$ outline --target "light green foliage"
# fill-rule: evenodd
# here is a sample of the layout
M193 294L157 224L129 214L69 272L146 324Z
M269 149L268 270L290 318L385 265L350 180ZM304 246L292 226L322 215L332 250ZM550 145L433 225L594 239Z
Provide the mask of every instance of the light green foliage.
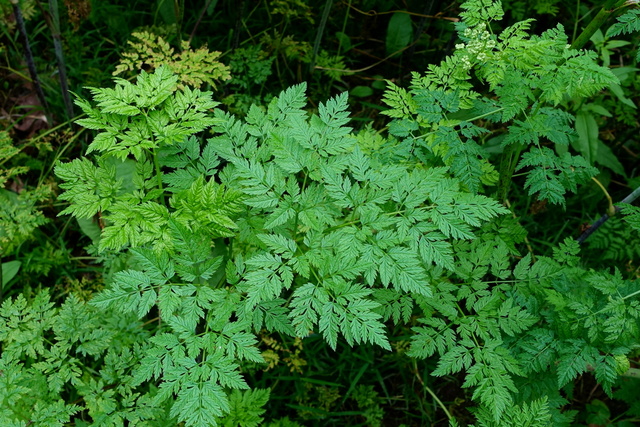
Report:
M588 247L605 265L610 264L612 260L623 262L640 258L640 247L629 242L634 242L640 239L640 225L639 216L633 212L635 207L628 205L622 205L622 211L623 215L618 214L608 220L598 229L596 233L592 234L587 241Z
M640 22L639 18L640 14L638 9L630 9L625 13L621 15L616 18L618 22L609 28L607 32L607 37L615 36L623 33L627 34L635 32L640 30Z
M313 24L315 23L313 15L313 11L310 5L301 0L271 0L269 3L271 13L275 15L282 15L288 20L292 20L297 19L303 22L305 21L309 24Z
M215 89L217 81L230 80L230 71L228 67L218 61L221 52L210 52L205 46L193 51L188 41L181 41L180 52L174 52L174 48L161 37L149 32L143 31L132 33L132 37L137 38L137 42L129 41L132 50L122 53L123 57L113 74L117 75L129 71L137 73L143 70L145 66L155 69L165 65L177 75L181 86L187 86L199 87L206 83Z
M47 199L51 196L51 188L47 186L43 186L35 189L23 191L19 194L0 188L0 254L9 254L23 243L32 237L34 230L48 221L37 208L37 203Z
M86 151L99 153L96 163L84 158L56 166L56 174L66 182L60 186L66 190L60 197L73 203L62 213L71 213L80 218L89 218L100 212L111 224L104 229L99 248L119 249L126 245L137 246L152 242L158 251L170 245L168 234L170 218L178 218L186 225L202 219L211 224L216 224L219 235L228 235L227 228L233 224L227 215L235 209L234 194L221 188L210 179L214 159L206 155L211 151L206 149L200 162L195 159L200 156L199 149L192 144L179 147L176 143L211 126L216 120L206 115L206 111L218 105L210 99L210 93L188 88L177 89L177 78L165 67L161 67L153 74L140 74L135 85L120 79L115 89L92 89L98 109L83 100L76 101L88 117L79 121L83 125L100 131ZM161 202L164 198L163 179L161 175L153 176L153 171L162 167L181 168L179 172L167 173L166 182L169 186L168 191L173 194L169 204L176 209L171 213ZM192 217L199 208L204 218ZM201 180L195 179L201 171L204 175ZM205 197L199 198L202 191ZM221 206L217 211L214 205Z
M272 53L270 54L262 49L261 45L253 46L235 49L229 56L229 64L231 71L232 77L228 84L228 88L234 92L222 100L225 105L229 106L230 110L245 115L252 104L264 104L262 93L269 78L272 74L272 65L277 56ZM286 40L278 40L283 44Z
M625 215L624 220L627 223L635 230L640 231L640 208L629 204L622 204L621 208L621 212Z
M7 131L0 131L0 164L5 164L10 159L20 153L21 150L13 145L13 140ZM23 167L17 167L9 168L3 167L0 171L0 185L4 186L7 181L14 176L27 171L27 167L21 166Z
M526 404L507 407L505 416L501 422L500 426L511 427L518 427L522 426L531 427L546 427L551 425L551 416L546 398L542 398L531 402L531 404ZM483 408L477 412L478 422L477 426L487 427L495 425L490 412Z
M484 403L482 411L492 415L495 425L503 425L501 420L511 419L510 413L516 394L521 399L526 396L554 396L536 384L521 381L533 375L537 377L551 375L561 388L592 366L598 380L609 393L616 378L616 358L638 345L633 342L638 333L638 284L624 280L618 275L584 270L577 266L577 242L567 240L555 251L553 259L541 257L532 265L530 255L525 256L508 275L514 279L495 282L495 287L506 292L488 292L488 284L475 280L462 288L443 283L438 285L437 299L420 301L426 315L421 321L424 326L416 327L409 355L416 357L428 357L435 353L442 355L434 374L440 376L467 371L465 386L476 385L474 397ZM545 322L529 313L539 307L550 307L540 312L545 316ZM454 301L458 309L447 308ZM567 402L560 400L555 405Z
M234 390L230 396L230 414L222 420L221 424L225 427L255 427L262 424L263 419L261 416L265 411L262 407L268 402L269 394L269 390L256 389L254 390L240 391Z
M19 0L15 1L11 0L0 0L0 12L3 17L7 17L12 16L13 10L13 6L16 2L20 8L24 20L28 21L39 15L38 14L39 8L37 7L37 3L33 0ZM16 25L15 19L2 19L0 26L5 30L13 30Z
M332 79L339 80L344 75L349 73L348 68L344 60L345 58L341 55L331 55L328 51L321 49L316 57L316 67L325 74Z
M25 166L11 166L11 161L21 152L20 148L15 146L9 133L5 131L0 131L0 255L8 256L25 242L31 238L36 228L44 224L47 220L39 210L37 205L51 197L52 190L51 185L41 185L35 188L24 188L15 192L4 188L10 181L16 179L19 175L27 173L29 168ZM21 183L15 187L22 187Z
M457 180L448 175L446 169L374 164L358 147L345 124L346 94L320 105L318 114L306 120L300 107L304 105L304 84L289 89L270 104L266 112L252 107L246 119L249 124L242 127L230 118L233 124L215 127L222 135L209 141L229 164L222 172L223 184L240 188L246 194L250 220L238 222L240 242L254 246L254 234L264 243L245 262L245 275L237 287L248 294L245 304L248 310L279 295L297 280L300 286L293 293L291 317L297 334L304 336L316 326L334 348L339 332L350 343L373 342L388 348L377 309L380 303L374 299L370 287L381 285L401 295L407 292L430 296L425 265L433 264L449 268L453 261L449 239L473 238L472 228L506 210L487 197L463 193Z
M351 398L356 401L358 408L362 410L366 419L367 425L374 427L378 427L382 425L384 415L384 411L380 404L380 397L376 391L374 390L372 386L366 386L361 384L355 387L353 394Z

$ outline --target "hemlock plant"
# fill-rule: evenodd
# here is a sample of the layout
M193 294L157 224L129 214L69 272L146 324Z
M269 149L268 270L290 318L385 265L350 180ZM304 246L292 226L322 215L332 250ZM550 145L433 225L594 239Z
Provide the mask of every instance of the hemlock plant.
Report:
M388 324L413 325L408 357L438 360L433 376L464 374L464 387L472 390L478 426L569 425L574 413L562 409L568 402L562 388L589 370L610 395L618 376L629 370L628 354L638 349L639 283L622 279L620 272L594 271L580 265L578 242L567 240L557 247L552 258L518 253L526 233L503 205L514 170L526 172L525 189L552 203L564 204L564 195L598 173L586 160L563 149L573 136L573 116L562 106L566 97L588 97L617 79L588 52L571 49L561 26L532 37L525 20L494 35L489 24L503 14L498 3L477 0L464 3L458 30L462 41L443 63L415 76L408 90L391 84L386 94L389 133L350 129L346 93L320 104L316 114L306 112L305 83L285 90L264 109L253 105L243 120L217 109L211 93L179 86L177 77L165 66L139 76L134 84L117 78L115 88L91 89L94 101L76 100L86 116L78 123L98 132L83 158L59 164L55 171L69 207L62 212L81 219L98 217L103 226L97 249L107 257L119 257L126 264L88 304L73 296L56 308L44 292L28 303L22 296L1 306L0 417L12 425L64 425L83 413L97 425L259 425L270 391L250 390L242 374L243 364L264 362L256 344L261 331L302 338L317 332L334 350L341 339L351 346L368 343L396 352ZM505 161L493 165L479 137L501 128ZM489 87L491 97L475 92L472 78Z

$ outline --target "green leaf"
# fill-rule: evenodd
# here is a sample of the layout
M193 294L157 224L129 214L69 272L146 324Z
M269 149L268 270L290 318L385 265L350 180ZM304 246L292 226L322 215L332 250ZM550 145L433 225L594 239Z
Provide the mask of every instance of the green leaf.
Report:
M335 35L339 42L341 52L346 52L350 50L352 46L351 41L349 36L343 32L336 32Z
M199 426L210 425L217 426L215 419L230 411L229 401L227 395L220 386L210 381L202 382L190 382L185 384L181 387L175 402L171 407L170 416L179 418L178 420L184 422L186 426Z
M152 284L160 284L165 281L152 278L141 272L133 270L128 270L114 274L114 280L111 286L98 294L92 299L91 303L95 306L101 308L112 308L122 312L135 312L139 318L145 316L156 302L157 294Z
M600 357L596 348L588 345L581 340L571 340L570 344L563 349L563 353L560 357L557 364L557 369L558 387L562 387L575 378L586 371L588 365L596 366Z
M598 157L599 137L599 127L595 119L592 114L581 110L576 114L576 130L578 134L578 138L572 145L574 149L575 149L585 157L588 163L593 164Z
M418 321L427 326L412 327L415 334L411 338L411 346L407 354L411 357L424 359L431 356L436 352L441 355L456 346L458 338L454 330L449 327L445 321L439 318L423 318Z
M139 265L145 273L156 280L163 281L169 281L175 274L173 263L166 252L162 252L158 253L145 248L131 249L131 251L134 255L134 259L141 264Z
M338 324L341 316L343 319L347 316L343 308L336 306L333 302L328 302L323 305L320 313L320 317L318 325L320 331L327 342L334 351L337 345ZM340 313L340 317L338 315Z
M637 9L630 9L621 15L616 18L618 22L613 25L607 30L606 34L606 38L611 38L623 33L627 34L636 32L640 30L640 11Z
M354 86L349 92L350 95L353 96L360 98L365 98L370 96L373 95L373 90L371 87L367 86Z
M233 390L229 397L230 413L221 420L221 425L225 427L255 427L260 426L263 420L262 416L265 412L264 406L266 405L269 399L270 393L270 389L255 389L245 391Z
M268 216L264 225L265 229L272 229L282 225L295 216L295 211L291 207L285 206L279 206Z
M413 31L411 17L408 13L397 12L392 15L388 25L385 46L387 55L393 54L407 46L411 41L413 35Z
M595 158L595 162L603 166L608 168L617 174L622 176L626 176L626 171L625 173L624 167L618 159L613 152L610 147L600 140L597 140L597 157Z
M81 230L86 236L90 238L93 244L98 244L100 239L102 230L95 219L81 218L77 218L78 224Z
M277 254L282 255L288 258L292 258L297 250L297 246L295 241L284 236L279 234L257 234L256 237L262 241L272 251Z
M6 285L7 285L9 281L15 277L20 269L22 262L15 260L2 263L2 286L3 290Z

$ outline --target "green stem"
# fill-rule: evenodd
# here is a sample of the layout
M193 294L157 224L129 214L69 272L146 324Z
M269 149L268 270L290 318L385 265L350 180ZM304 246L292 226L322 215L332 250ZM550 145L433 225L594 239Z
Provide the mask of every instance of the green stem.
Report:
M418 381L422 386L426 392L430 394L431 396L442 410L450 421L454 419L453 417L444 404L432 390L427 386L419 373L416 360L414 359L413 361L414 373Z
M521 152L523 148L523 144L511 144L504 149L500 163L500 173L498 185L498 201L502 202L506 201L511 183L512 177L516 167Z
M636 295L640 294L640 291L635 291L637 292L634 292L622 298L622 300L625 300L632 297L636 296Z
M299 212L296 212L294 224L293 233L294 233L293 238L294 241L297 241L298 232L298 228ZM308 175L306 174L305 173L301 189L301 193L302 192L306 189L307 179Z
M349 10L350 12L352 0L349 0L348 3L347 7L347 11L344 17L341 31L344 36L345 34L346 28L349 15ZM336 56L340 56L342 52L342 43L339 43L337 52Z
M75 143L75 142L86 130L85 128L81 128L75 133L67 140L65 145L57 149L54 159L49 165L45 171L44 167L41 171L40 176L38 180L38 186L42 185L47 177L50 176L51 172L55 167L58 161L70 146ZM73 122L73 120L69 120L58 126L52 129L52 131L66 124L69 124ZM44 134L40 134L37 138L44 136ZM29 143L33 142L33 139Z
M601 189L608 201L608 208L607 213L610 217L611 216L615 215L616 211L611 197L602 183L601 183L594 177L592 177L592 179L600 189Z
M616 9L622 6L626 0L606 0L602 8L577 38L576 38L571 45L571 49L581 49L591 38L596 31L600 28Z
M333 0L326 0L325 5L319 26L316 35L316 37L313 48L312 57L309 67L309 72L313 73L317 56L325 27L326 27L328 16L331 8L333 4Z
M68 81L66 73L66 68L62 46L61 39L59 14L58 9L58 4L57 0L49 0L49 14L45 13L45 19L51 31L54 45L55 54L57 62L61 91L67 114L69 119L74 118L73 106L69 94Z

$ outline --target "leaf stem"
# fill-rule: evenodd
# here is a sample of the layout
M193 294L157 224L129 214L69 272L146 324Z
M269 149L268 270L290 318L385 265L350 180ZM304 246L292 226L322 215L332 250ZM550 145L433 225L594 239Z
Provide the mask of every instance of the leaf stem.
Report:
M611 197L602 184L594 177L592 177L592 179L603 192L608 201L609 204L607 213L611 216L615 215L616 211L614 205L613 206L613 201Z

